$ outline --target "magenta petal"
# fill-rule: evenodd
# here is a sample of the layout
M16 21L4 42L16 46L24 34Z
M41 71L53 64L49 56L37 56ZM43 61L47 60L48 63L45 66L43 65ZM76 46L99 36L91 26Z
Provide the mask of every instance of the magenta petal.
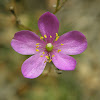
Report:
M50 37L49 39L50 35L51 35L53 39L50 41L54 41L52 40L56 37L56 33L58 33L59 26L59 22L56 16L53 14L49 12L44 13L39 19L38 24L38 26L40 31L43 37L45 34L46 34L48 38L47 40L49 43Z
M59 40L54 43L55 45L55 47L56 45L58 49L61 49L61 53L62 52L69 55L74 55L79 54L86 50L87 46L87 42L86 38L81 32L77 31L71 31L69 32L68 32L64 34L61 36L59 37L61 38L57 39ZM63 44L65 45L61 45L61 43Z
M55 53L53 54L56 56L52 57L52 60L54 64L58 69L63 70L74 70L76 65L76 61L73 57L66 55L62 53Z
M45 67L46 63L44 63L46 59L46 57L40 57L40 55L42 54L38 53L32 56L26 60L24 62L21 69L22 71L23 76L27 78L31 78L30 79L38 77L43 71Z
M20 31L15 34L13 40L12 38L11 44L12 48L17 52L21 54L28 55L35 54L36 52L35 48L36 50L36 43L42 43L42 42L39 37L39 36L32 32L31 31L23 30L24 31Z

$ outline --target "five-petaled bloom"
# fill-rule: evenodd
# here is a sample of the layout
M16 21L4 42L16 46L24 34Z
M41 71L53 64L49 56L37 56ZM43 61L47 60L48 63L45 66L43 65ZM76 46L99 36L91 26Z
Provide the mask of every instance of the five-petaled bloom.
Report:
M77 31L71 31L64 34L60 36L58 36L59 22L56 16L53 14L49 12L46 12L39 18L38 25L40 32L42 36L43 37L40 37L34 33L30 31L26 30L21 31L17 32L11 42L11 45L15 51L21 54L26 55L33 55L25 61L22 65L22 68L21 68L23 76L30 79L38 77L43 71L46 65L47 60L49 62L51 62L52 61L57 68L61 70L74 70L76 65L76 60L72 57L68 55L74 55L82 53L87 47L87 41L85 37L81 32Z

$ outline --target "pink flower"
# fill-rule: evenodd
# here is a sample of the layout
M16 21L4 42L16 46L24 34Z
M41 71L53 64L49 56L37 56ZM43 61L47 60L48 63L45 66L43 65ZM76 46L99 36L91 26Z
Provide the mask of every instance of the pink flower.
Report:
M21 54L26 55L33 55L25 61L24 62L22 65L22 68L21 68L23 76L30 79L38 77L43 71L46 65L47 60L49 62L51 62L52 61L57 68L61 70L74 70L76 65L76 60L72 57L68 55L76 55L81 53L86 50L87 46L87 41L85 37L81 32L77 31L71 31L66 33L61 36L58 36L59 22L56 16L53 14L49 12L46 12L39 18L38 25L40 32L42 36L43 37L40 37L34 33L30 31L26 30L21 31L17 32L11 42L11 45L15 51Z

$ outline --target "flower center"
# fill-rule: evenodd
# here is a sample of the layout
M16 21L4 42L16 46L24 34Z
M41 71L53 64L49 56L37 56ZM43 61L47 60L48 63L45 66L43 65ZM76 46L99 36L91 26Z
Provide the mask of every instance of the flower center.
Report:
M47 43L46 47L45 47L48 52L52 51L53 49L53 45L51 43Z

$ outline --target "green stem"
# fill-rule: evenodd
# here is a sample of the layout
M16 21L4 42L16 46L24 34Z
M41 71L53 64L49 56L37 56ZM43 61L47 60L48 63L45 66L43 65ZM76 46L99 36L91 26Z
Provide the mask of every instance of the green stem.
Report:
M63 1L61 5L59 5L60 0L57 0L57 3L56 8L53 14L55 14L63 7L67 0L64 1L64 3Z
M28 30L33 31L31 29L27 27L22 24L21 24L20 20L16 20L16 26L21 29L24 30Z
M60 3L60 0L57 0L55 11L56 12Z
M16 20L16 26L21 29L33 31L31 29L21 24L21 23L16 14L13 6L12 5L9 9L10 11L14 16Z

